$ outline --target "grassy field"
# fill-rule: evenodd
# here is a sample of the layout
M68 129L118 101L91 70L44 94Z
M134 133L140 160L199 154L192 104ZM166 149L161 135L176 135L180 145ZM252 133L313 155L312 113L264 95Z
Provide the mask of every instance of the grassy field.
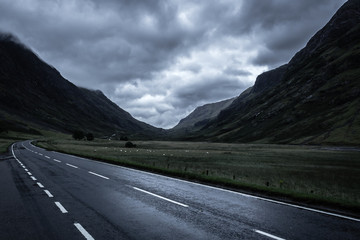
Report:
M193 142L170 142L144 141L132 142L138 146L130 149L124 147L125 142L119 141L97 140L91 142L68 140L49 140L38 142L40 146L50 149L88 157L116 163L122 165L130 166L187 178L214 183L247 190L288 197L316 203L326 202L344 207L354 207L360 209L360 152L332 150L311 146L268 145L256 144L236 144Z

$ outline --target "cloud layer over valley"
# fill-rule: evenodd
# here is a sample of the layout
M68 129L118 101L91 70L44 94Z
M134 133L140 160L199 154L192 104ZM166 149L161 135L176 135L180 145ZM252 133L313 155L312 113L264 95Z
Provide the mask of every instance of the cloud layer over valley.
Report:
M288 62L293 55L304 46L311 36L322 27L345 1L331 0L320 0L288 1L284 0L220 1L213 0L205 1L183 0L168 1L154 0L141 1L109 0L100 1L90 0L58 0L54 1L32 0L0 0L0 31L14 34L48 63L58 69L65 78L79 86L103 91L109 98L138 119L159 127L168 128L172 127L199 105L218 101L236 96L253 84L257 75L267 70Z

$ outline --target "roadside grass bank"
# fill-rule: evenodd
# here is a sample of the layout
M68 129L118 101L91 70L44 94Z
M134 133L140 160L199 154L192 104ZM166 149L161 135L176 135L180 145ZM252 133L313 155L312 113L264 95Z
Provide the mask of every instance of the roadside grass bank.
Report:
M6 153L8 151L8 147L14 142L17 140L5 139L0 138L0 154Z
M269 196L284 200L300 202L307 204L344 210L359 215L360 211L360 151L343 150L314 146L269 145L257 144L238 144L189 142L135 141L137 148L124 148L125 142L102 140L89 141L61 140L49 139L36 142L38 146L48 149L120 165L206 183L223 186L228 188L239 189L252 193Z

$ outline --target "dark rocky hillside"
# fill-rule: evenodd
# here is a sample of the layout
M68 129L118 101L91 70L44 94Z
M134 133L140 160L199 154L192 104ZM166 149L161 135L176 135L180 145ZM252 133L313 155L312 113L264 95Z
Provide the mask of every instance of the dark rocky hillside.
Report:
M109 100L102 92L80 88L63 78L57 70L44 62L30 50L19 42L14 36L2 34L0 38L0 114L3 128L16 129L22 128L28 124L42 128L66 132L71 132L75 130L82 130L88 132L92 132L98 135L105 135L115 133L115 132L127 135L150 138L162 135L162 130L151 126L135 119L128 113Z
M183 139L237 142L287 143L338 144L360 145L360 0L350 0L342 6L327 24L311 38L307 45L292 58L289 63L276 69L262 74L258 77L254 86L243 93L227 108L220 112L218 116L209 122L199 131L194 131L183 138Z
M214 103L208 104L198 107L191 113L185 118L180 121L175 127L168 131L170 132L174 135L178 134L182 134L188 131L193 131L196 129L200 129L205 125L213 118L217 116L220 112L222 110L226 108L233 102L235 98L231 98L233 99L229 99L222 101Z

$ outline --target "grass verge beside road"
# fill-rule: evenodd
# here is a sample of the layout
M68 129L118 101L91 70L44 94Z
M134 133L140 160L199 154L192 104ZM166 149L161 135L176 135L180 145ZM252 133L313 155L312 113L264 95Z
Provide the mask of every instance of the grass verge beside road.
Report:
M15 142L28 139L35 139L33 138L38 137L40 136L28 134L15 132L10 131L8 132L4 132L0 133L0 154L3 154L7 152L10 145Z
M15 142L15 140L7 139L1 139L0 137L0 154L6 153L7 151L9 146L14 142Z
M194 142L170 142L142 141L134 142L138 147L129 149L124 147L125 142L119 141L98 140L89 142L69 140L47 140L38 142L39 146L49 149L112 163L179 177L258 193L313 204L323 204L346 209L351 209L360 213L360 152L345 150L331 150L319 147L305 146L212 143Z

